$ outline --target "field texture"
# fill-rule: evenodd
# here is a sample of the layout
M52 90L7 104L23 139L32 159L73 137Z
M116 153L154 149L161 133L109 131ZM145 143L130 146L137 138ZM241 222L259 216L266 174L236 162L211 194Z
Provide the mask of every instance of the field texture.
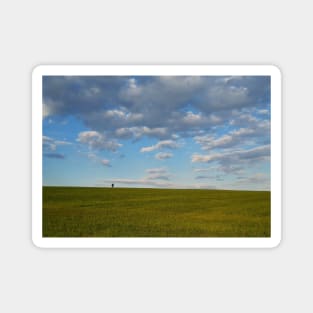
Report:
M43 187L43 236L48 237L270 237L270 192L260 191L185 190L125 188L87 188L65 187Z

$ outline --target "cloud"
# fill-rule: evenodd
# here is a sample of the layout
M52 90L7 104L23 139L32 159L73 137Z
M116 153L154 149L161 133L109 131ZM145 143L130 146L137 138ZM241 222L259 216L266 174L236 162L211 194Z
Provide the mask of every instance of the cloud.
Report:
M97 150L106 150L115 152L118 148L122 146L123 145L113 140L109 140L105 135L95 131L83 131L85 132L80 132L78 135L77 141L82 144L86 144L89 148Z
M265 109L260 109L262 110L258 110L257 113L263 115L268 115L270 113L269 110Z
M253 184L264 183L269 183L269 175L268 175L264 173L256 173L252 175L251 176L239 179L239 183Z
M46 151L55 151L59 145L69 145L72 143L65 141L56 140L50 137L46 136L42 136L42 140L43 150Z
M42 111L43 116L42 117L44 120L47 116L48 118L51 114L49 106L48 106L44 103L41 105L43 106Z
M48 158L59 159L63 159L66 157L62 154L58 153L44 153L43 156Z
M264 110L266 105L270 104L270 77L262 76L233 77L227 76L143 76L136 77L117 76L44 76L43 81L43 91L44 117L53 116L74 116L92 131L96 131L108 137L112 142L116 139L138 139L146 136L163 140L171 139L176 135L184 136L197 135L204 131L209 133L215 127L228 125L234 116L238 117L246 111L246 115L252 110Z
M173 157L173 154L172 153L160 152L156 154L155 157L156 159L161 160L169 159L169 158Z
M246 177L239 177L236 181L231 184L232 187L241 189L246 188L244 189L257 190L270 190L270 176L269 174L261 173L256 173Z
M54 151L56 150L56 145L55 140L49 137L45 136L42 137L43 150L47 150Z
M249 164L245 164L242 162L239 166L238 163L234 165L229 163L223 162L223 165L222 165L217 168L219 172L222 172L226 174L239 175L243 174L245 171L246 165L252 165L251 163Z
M268 144L270 141L270 122L268 121L258 120L254 118L250 118L253 120L253 125L249 125L250 127L245 128L241 128L233 130L228 133L218 137L210 135L196 136L195 139L196 143L200 144L203 150L224 149L229 148L233 148L237 146L263 144Z
M117 90L126 83L127 79L123 77L95 76L43 76L43 101L48 110L50 116L53 115L59 116L70 115L82 118L86 115L91 112L99 111L101 109L112 109L112 105L109 103L115 103Z
M169 132L167 128L161 127L151 128L144 126L140 127L124 127L116 129L112 134L115 137L123 139L140 139L140 138L145 136L150 137L155 137L160 139L163 138L173 137Z
M97 155L94 153L90 152L86 154L88 158L89 159L96 163L100 164L104 166L111 167L110 160L106 159L103 159L101 158Z
M163 167L161 168L154 168L146 169L146 172L150 174L159 174L166 173L167 171L167 169Z
M166 168L150 168L152 169L148 169L145 171L149 174L145 177L145 179L152 180L169 180L171 175L168 172Z
M96 154L92 153L87 153L87 157L92 160L98 160L98 156Z
M195 184L191 185L189 184L183 185L185 184L180 184L169 182L156 181L147 179L132 179L117 178L113 179L106 179L101 181L98 185L102 186L107 184L110 185L114 183L117 188L119 183L121 186L126 185L134 185L146 187L166 188L177 189L216 189L216 186L211 185Z
M218 170L225 173L230 174L239 174L243 173L243 169L255 166L255 164L260 164L270 160L270 145L265 145L245 150L243 149L239 150L235 150L222 153L206 154L208 155L193 154L191 158L191 163L208 163L215 162L219 165Z
M112 179L110 180L103 180L103 182L111 183L111 182L116 184L121 183L119 184L134 185L142 185L149 186L162 187L167 188L171 186L175 186L174 184L170 183L165 183L148 179Z
M141 148L140 152L151 152L157 150L166 148L169 149L177 149L179 146L180 145L176 142L172 140L163 140L165 141L160 141L156 144L152 146L146 147Z
M221 154L223 153L210 154L206 155L194 154L192 156L192 163L200 162L207 163L215 161L219 161L219 162L227 160L235 160L233 159L242 160L254 160L262 158L266 158L269 157L270 153L270 145L265 145L267 146L263 146L254 148L247 150L239 150L229 153Z
M111 167L110 162L110 161L106 159L103 159L99 162L103 165L109 167Z
M216 181L224 181L224 178L220 175L198 175L200 176L196 176L195 179L199 180L204 179L208 179Z
M199 175L200 176L196 176L195 179L206 179L211 178L211 176Z
M147 179L152 180L169 180L169 176L167 175L155 174L151 174L147 176Z
M45 127L50 117L54 122L65 120L81 127L80 131L77 135L76 144L83 150L83 146L88 147L89 159L105 166L110 166L110 161L98 156L99 151L117 152L128 139L143 153L154 152L156 160L165 160L174 156L171 150L182 148L182 142L190 144L187 151L193 153L191 159L192 163L212 164L215 171L215 176L210 172L213 168L209 169L194 169L196 179L209 179L221 174L240 175L247 174L243 171L248 167L254 168L259 164L270 161L270 118L271 84L269 76L44 76L43 81L43 118ZM159 171L151 169L142 180L150 182L170 183L171 175L167 170ZM43 152L52 154L58 152L58 147L68 143L43 136ZM124 151L118 151L117 158ZM127 143L125 147L131 149ZM143 144L138 143L141 139Z
M206 172L215 170L219 167L210 167L208 168L194 168L193 171L196 172Z

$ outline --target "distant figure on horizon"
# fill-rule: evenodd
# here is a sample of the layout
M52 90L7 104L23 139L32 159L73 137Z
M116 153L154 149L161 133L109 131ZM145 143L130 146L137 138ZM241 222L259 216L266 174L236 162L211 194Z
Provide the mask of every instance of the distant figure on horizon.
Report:
M114 184L112 184L112 188L114 188Z

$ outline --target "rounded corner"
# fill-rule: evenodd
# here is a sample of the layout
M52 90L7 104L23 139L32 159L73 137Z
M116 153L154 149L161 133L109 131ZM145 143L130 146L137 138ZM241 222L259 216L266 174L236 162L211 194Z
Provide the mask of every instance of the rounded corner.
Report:
M42 74L42 70L44 67L44 65L38 64L34 66L31 71L32 75L32 77L37 77L35 76L40 75Z
M277 75L277 78L278 76L281 80L282 76L282 70L278 65L274 64L270 65L270 67L272 74Z
M275 249L279 248L282 242L282 238L281 236L277 238L275 238L272 240L272 244L271 244L270 248Z
M44 248L45 247L41 244L41 240L37 238L33 237L32 236L31 241L32 243L35 248L40 249Z

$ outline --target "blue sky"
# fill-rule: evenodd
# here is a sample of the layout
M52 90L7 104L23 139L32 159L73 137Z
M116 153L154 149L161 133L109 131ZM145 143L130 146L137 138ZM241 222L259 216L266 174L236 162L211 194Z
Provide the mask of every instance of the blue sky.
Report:
M43 184L57 186L109 186L113 183L118 187L194 188L205 188L249 190L270 190L270 77L265 76L114 76L44 76L43 81Z

